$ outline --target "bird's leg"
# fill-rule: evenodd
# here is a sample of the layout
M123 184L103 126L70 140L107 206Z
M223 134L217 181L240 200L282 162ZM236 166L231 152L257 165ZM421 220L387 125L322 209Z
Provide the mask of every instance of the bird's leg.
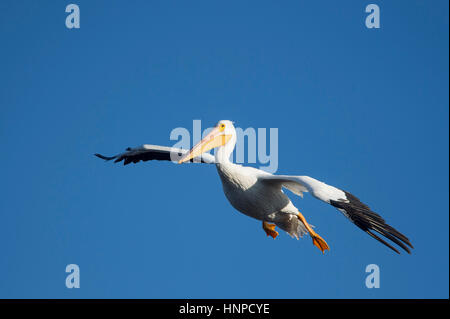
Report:
M266 232L267 236L270 236L275 239L278 235L279 233L276 231L275 230L276 225L275 224L271 224L264 221L263 221L262 225L265 232Z
M298 212L297 216L299 219L304 225L312 238L313 242L313 244L317 247L324 253L325 250L329 250L329 247L325 240L315 232L312 228L307 222L303 215L299 212Z

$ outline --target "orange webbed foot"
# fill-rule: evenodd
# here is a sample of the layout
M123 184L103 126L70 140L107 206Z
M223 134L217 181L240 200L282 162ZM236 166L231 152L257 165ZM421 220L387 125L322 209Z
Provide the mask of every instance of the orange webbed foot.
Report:
M312 237L313 243L316 247L320 249L323 254L325 253L325 250L330 250L329 246L328 245L324 239L317 234L311 235Z
M303 215L300 212L296 215L299 219L304 225L311 237L312 237L313 243L316 247L320 249L323 254L324 254L325 250L330 250L329 246L328 245L324 239L315 232L307 222Z
M275 224L271 224L266 222L263 222L263 228L267 235L267 236L271 236L274 240L279 234L275 229L276 225Z

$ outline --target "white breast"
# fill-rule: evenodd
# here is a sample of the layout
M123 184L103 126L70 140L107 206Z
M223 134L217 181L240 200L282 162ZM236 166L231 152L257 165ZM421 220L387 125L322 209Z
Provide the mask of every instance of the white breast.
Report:
M242 213L251 217L261 220L269 220L268 215L282 211L291 204L290 200L279 188L271 186L258 180L258 176L263 172L251 167L245 167L231 163L225 164L217 164L217 169L222 182L224 192L227 198L233 207Z

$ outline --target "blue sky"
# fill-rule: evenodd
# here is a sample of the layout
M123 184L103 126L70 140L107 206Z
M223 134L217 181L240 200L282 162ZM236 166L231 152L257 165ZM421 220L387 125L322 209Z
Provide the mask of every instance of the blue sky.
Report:
M76 1L81 10L81 29L67 30L64 1L1 1L0 6L0 126L1 156L0 289L1 298L449 298L449 196L448 1L376 1L381 10L381 28L376 30L364 27L366 1L238 1L154 2ZM115 154L127 147L145 143L171 145L168 134L176 127L191 128L193 119L200 119L206 127L222 119L234 120L239 127L279 128L279 174L309 175L352 192L410 238L415 247L412 255L397 255L348 222L338 211L306 194L305 199L290 197L332 248L324 257L307 238L296 242L283 232L275 241L266 237L259 222L236 212L226 200L214 166L153 162L125 167L102 162L93 153ZM365 266L374 263L380 266L381 286L378 290L365 288ZM78 263L81 273L81 289L65 288L66 264Z

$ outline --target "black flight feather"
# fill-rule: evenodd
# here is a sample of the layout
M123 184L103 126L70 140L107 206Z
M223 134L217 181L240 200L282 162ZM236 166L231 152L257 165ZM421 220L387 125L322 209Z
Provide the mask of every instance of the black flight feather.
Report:
M353 223L374 238L399 254L399 251L391 245L371 231L373 231L385 237L393 242L410 254L410 249L407 247L413 248L413 247L408 238L391 226L387 224L381 216L371 210L368 206L363 203L356 197L348 192L344 191L347 201L341 200L336 201L334 200L330 200L330 204L342 211Z

